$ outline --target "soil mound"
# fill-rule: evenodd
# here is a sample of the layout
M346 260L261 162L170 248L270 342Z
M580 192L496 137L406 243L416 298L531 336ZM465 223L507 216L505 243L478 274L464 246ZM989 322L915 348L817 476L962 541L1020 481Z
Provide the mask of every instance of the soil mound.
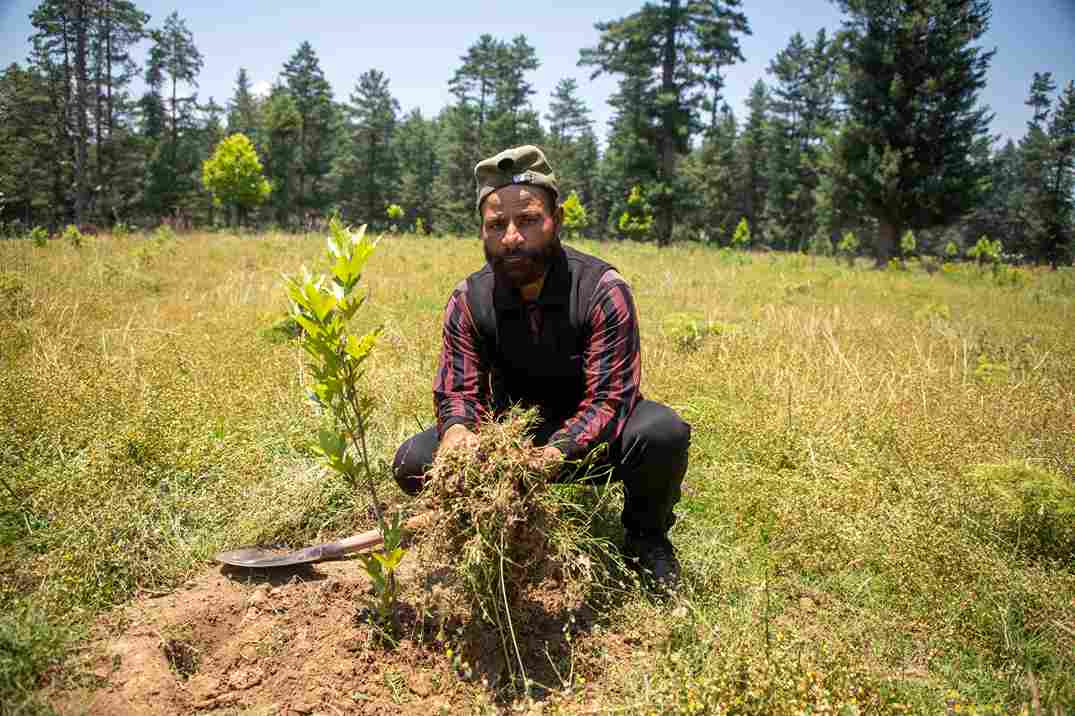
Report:
M409 558L402 565L401 637L393 649L381 645L361 611L362 593L370 587L359 563L352 559L273 571L215 568L171 594L145 596L102 617L80 663L70 668L84 677L70 680L84 686L55 691L46 697L59 714L184 714L207 713L297 714L429 714L471 712L477 707L520 708L501 679L504 669L495 635L479 623L437 620L422 605L422 576ZM597 615L580 603L566 604L558 583L548 582L530 589L520 600L519 634L534 682L542 684L529 708L539 711L555 703L561 708L591 710L603 699L588 691L608 663L623 653L625 640L604 629L591 633Z

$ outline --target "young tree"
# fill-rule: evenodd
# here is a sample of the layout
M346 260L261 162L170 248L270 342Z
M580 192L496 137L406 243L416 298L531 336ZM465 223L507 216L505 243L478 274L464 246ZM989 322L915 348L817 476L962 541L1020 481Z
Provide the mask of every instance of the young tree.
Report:
M379 70L371 69L361 75L346 107L346 143L337 160L337 171L340 176L340 202L350 218L367 224L382 225L385 208L389 203L398 199L399 183L399 168L394 140L399 103L391 94L387 77Z
M699 113L722 67L743 59L736 35L750 32L746 16L738 11L739 0L715 0L708 2L666 0L647 4L640 10L624 18L594 26L601 32L598 46L581 50L580 65L594 67L594 77L604 72L640 79L653 77L657 86L649 100L656 122L655 143L659 159L657 180L649 192L656 205L658 241L662 246L670 242L678 196L676 190L676 160L689 150L691 136L701 128Z
M993 54L973 45L988 29L990 10L989 0L838 0L849 16L845 23L849 67L845 87L849 124L841 136L838 155L853 189L880 224L874 249L877 266L885 265L896 249L898 238L906 228L925 228L957 219L979 202L988 172L988 125L992 117L985 108L977 107L978 92L985 85L985 74Z
M765 225L763 221L765 202L768 190L768 179L766 175L769 159L769 95L768 88L763 80L759 79L753 86L747 102L748 116L737 146L737 159L739 183L742 194L742 213L754 229L755 241L766 244Z
M250 209L264 202L271 193L271 186L262 173L262 167L252 143L244 134L236 133L226 138L218 144L212 156L202 164L202 182L206 189L212 193L214 203L229 205L235 207L239 224L243 225L246 213Z

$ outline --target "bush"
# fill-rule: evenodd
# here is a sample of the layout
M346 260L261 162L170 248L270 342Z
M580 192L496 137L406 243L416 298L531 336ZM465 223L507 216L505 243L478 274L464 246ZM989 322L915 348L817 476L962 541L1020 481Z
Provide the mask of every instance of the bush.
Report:
M641 187L636 185L631 188L627 201L627 210L622 213L617 223L618 228L623 237L639 240L645 240L652 229L654 222L652 210Z
M855 258L859 250L860 246L859 240L853 231L847 230L843 235L836 247L837 252L847 258L849 266L853 266Z
M1075 483L1058 475L1020 464L982 464L974 467L967 476L969 481L970 511L978 516L978 527L987 537L1005 542L1018 552L1033 557L1052 558L1067 562L1075 551Z
M917 246L917 241L913 231L907 230L900 239L900 247L901 255L906 258L911 256L915 253Z
M589 216L585 208L581 202L576 192L572 191L563 203L564 217L564 228L569 238L574 239L580 238L582 234L590 224Z
M41 226L36 226L28 233L27 238L37 247L46 247L49 236L48 230Z
M742 217L737 225L731 240L731 248L741 250L749 248L752 240L749 226L746 217Z
M167 224L162 224L154 231L153 238L159 242L171 242L176 240L177 236L172 227Z
M74 225L68 225L65 229L62 235L62 239L76 249L81 248L84 238L82 232Z
M0 313L4 317L10 317L16 319L23 319L31 314L31 300L23 279L20 274L9 271L0 271Z

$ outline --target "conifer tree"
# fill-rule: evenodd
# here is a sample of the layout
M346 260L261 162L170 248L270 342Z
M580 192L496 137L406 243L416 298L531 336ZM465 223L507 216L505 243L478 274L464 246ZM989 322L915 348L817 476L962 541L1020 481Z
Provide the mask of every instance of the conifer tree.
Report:
M340 204L344 207L347 218L355 222L378 226L384 223L385 207L398 199L399 183L399 169L394 138L400 104L391 94L387 77L379 70L371 69L361 75L346 107L346 129L347 137L337 161L337 171L340 176Z
M980 201L988 171L988 125L992 117L986 108L977 107L978 93L984 86L986 72L993 54L973 45L987 30L991 12L989 0L838 0L849 16L845 23L849 69L845 84L849 125L842 134L837 157L846 169L844 175L868 212L880 223L874 247L877 265L885 265L896 250L898 238L907 228L926 228L958 219Z
M246 68L239 67L234 92L228 103L227 130L229 135L237 133L244 134L258 148L260 140L259 131L260 122L258 102L253 93L251 84Z
M308 211L323 211L332 199L323 185L330 170L335 138L335 113L332 90L323 73L318 56L309 42L304 41L284 66L283 76L299 117L297 181L293 198L295 208L304 213Z
M649 110L656 120L654 142L659 162L649 193L656 207L658 242L663 246L671 241L677 199L683 198L677 187L676 165L678 157L688 152L691 138L701 127L699 115L722 67L743 59L736 35L750 32L746 18L738 9L739 0L704 2L665 0L644 5L642 9L624 18L594 25L601 33L597 47L582 49L580 65L596 68L593 77L603 73L617 74L649 86Z

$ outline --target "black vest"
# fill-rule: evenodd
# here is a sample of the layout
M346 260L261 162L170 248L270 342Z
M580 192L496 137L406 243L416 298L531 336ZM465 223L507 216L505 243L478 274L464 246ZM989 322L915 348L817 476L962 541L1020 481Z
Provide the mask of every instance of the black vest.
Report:
M479 335L478 350L483 364L489 366L493 409L498 413L515 403L539 407L544 425L554 430L575 413L584 396L585 386L583 359L585 346L592 332L587 320L594 291L602 275L614 267L602 260L563 246L563 251L552 261L538 300L544 316L540 336L535 340L531 333L527 311L518 291L497 276L488 265L467 278L467 301Z

